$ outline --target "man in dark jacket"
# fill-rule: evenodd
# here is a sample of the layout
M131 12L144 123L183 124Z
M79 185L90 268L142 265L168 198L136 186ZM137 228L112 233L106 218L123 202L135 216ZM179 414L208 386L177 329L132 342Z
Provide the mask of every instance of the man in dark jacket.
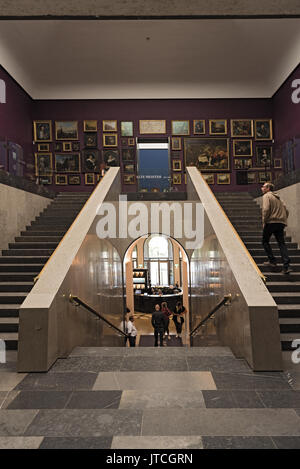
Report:
M165 317L163 313L160 309L160 305L156 303L155 308L155 310L152 315L152 325L154 329L155 344L154 345L155 347L158 346L158 334L160 338L160 346L163 346L163 340L165 324Z

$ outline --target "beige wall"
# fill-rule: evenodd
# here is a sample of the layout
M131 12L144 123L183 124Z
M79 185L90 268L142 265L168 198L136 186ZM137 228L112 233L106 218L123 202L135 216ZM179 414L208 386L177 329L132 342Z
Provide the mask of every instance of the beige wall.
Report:
M38 216L40 212L50 204L52 200L38 195L27 192L23 190L2 184L0 184L0 249L3 250L8 248L8 243L14 242L15 237L20 235L21 231L25 230L26 226Z

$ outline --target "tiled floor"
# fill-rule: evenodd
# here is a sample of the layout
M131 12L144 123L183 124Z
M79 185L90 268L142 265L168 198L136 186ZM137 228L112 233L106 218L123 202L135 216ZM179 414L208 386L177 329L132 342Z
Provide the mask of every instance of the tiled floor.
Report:
M288 353L284 354L285 371L281 373L253 373L245 361L236 359L227 347L177 348L79 348L75 349L68 359L58 360L48 373L16 374L16 355L9 351L7 364L0 364L0 448L98 448L129 449L256 448L300 448L300 365L292 364Z

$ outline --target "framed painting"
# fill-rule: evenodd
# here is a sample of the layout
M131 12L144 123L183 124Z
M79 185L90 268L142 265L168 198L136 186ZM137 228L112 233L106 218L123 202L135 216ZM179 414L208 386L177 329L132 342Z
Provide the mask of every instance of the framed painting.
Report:
M78 153L66 154L57 153L59 154L55 154L55 171L58 172L76 172L76 173L80 172L80 154Z
M123 167L124 173L134 173L135 171L135 169L134 164L124 164Z
M207 183L207 184L212 185L214 185L215 181L215 176L212 172L212 174L205 174L201 173L201 174L203 178Z
M84 146L88 148L97 148L97 133L85 133L84 136Z
M72 143L70 142L63 142L63 151L72 151Z
M256 119L255 122L255 139L258 140L272 140L272 119Z
M103 120L103 127L102 125L103 132L117 132L117 120Z
M133 148L129 148L127 149L122 149L122 160L123 162L128 161L134 161L135 159L135 149Z
M174 150L181 150L182 146L181 145L181 137L172 137L171 140L171 149Z
M84 132L97 132L97 120L84 120Z
M252 184L257 183L257 173L253 172L247 172L247 180L248 184Z
M80 185L81 183L81 176L79 175L68 175L68 181L69 185Z
M112 149L108 150L103 150L103 160L105 164L105 166L111 167L114 166L119 166L119 151L116 149Z
M233 140L233 156L236 157L250 157L253 155L252 146L252 140Z
M128 138L128 145L130 146L134 146L135 144L135 139L133 138Z
M259 182L260 184L264 184L266 182L272 182L272 173L270 172L260 172L258 173L259 175Z
M274 163L273 165L274 169L281 169L282 167L282 159L280 158L274 158Z
M116 134L103 134L103 145L104 147L117 146L118 144L118 135Z
M80 142L72 142L72 151L76 152L80 151Z
M177 173L179 174L173 174L173 178L172 181L174 185L178 185L182 183L181 174L182 173Z
M99 154L98 150L84 150L82 153L82 171L85 172L99 172L100 168Z
M121 145L122 146L127 146L128 144L128 139L126 138L122 138L120 139Z
M225 119L213 119L209 120L209 134L212 135L226 135L227 133L227 120Z
M217 174L217 184L230 184L230 174L228 173L224 174Z
M256 146L256 151L257 167L271 167L272 161L272 147L268 146L258 146L257 148Z
M252 167L252 159L242 158L244 159L235 158L234 161L234 169L238 170L240 169L244 169L242 170L248 169Z
M93 173L86 173L85 176L85 185L94 185L95 183L95 174Z
M171 123L171 131L172 135L184 135L186 136L190 135L189 121L187 120L172 120Z
M62 143L64 142L55 142L54 152L55 150L55 152L59 152L63 151L63 145Z
M229 158L229 138L185 138L184 141L185 167L190 166L194 166L203 171L213 171L228 170L230 169Z
M231 136L234 137L253 137L253 120L251 119L231 119Z
M56 174L55 177L55 184L58 185L67 185L68 183L67 179L67 175L62 175Z
M131 121L121 121L121 136L124 137L132 137L133 135L133 122Z
M45 174L44 176L40 176L39 179L39 184L46 185L51 185L52 183L52 175L46 176Z
M140 134L165 134L166 132L166 120L139 120L139 130Z
M52 124L51 120L35 120L37 121L33 121L34 139L35 142L51 142L52 140Z
M38 144L38 152L49 152L50 150L50 144L48 143L41 143L43 144Z
M46 153L38 154L40 153L35 153L35 175L38 176L42 176L51 175L52 173L52 153Z
M76 121L55 121L56 140L78 140L78 122Z
M175 171L181 171L182 169L181 160L179 159L176 159L172 160L172 170Z
M123 184L135 184L136 181L135 176L134 174L124 174L123 177Z
M205 134L205 120L193 120L193 133L196 135Z

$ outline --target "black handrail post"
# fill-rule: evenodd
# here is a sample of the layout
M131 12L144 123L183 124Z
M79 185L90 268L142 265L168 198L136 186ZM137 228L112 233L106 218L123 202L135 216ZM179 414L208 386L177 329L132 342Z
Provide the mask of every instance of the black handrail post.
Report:
M194 335L198 330L201 327L212 317L215 312L219 310L222 306L226 304L230 304L232 297L231 293L227 295L224 296L224 297L213 309L203 320L201 320L199 324L191 331L190 336L190 342L192 347L193 337Z

